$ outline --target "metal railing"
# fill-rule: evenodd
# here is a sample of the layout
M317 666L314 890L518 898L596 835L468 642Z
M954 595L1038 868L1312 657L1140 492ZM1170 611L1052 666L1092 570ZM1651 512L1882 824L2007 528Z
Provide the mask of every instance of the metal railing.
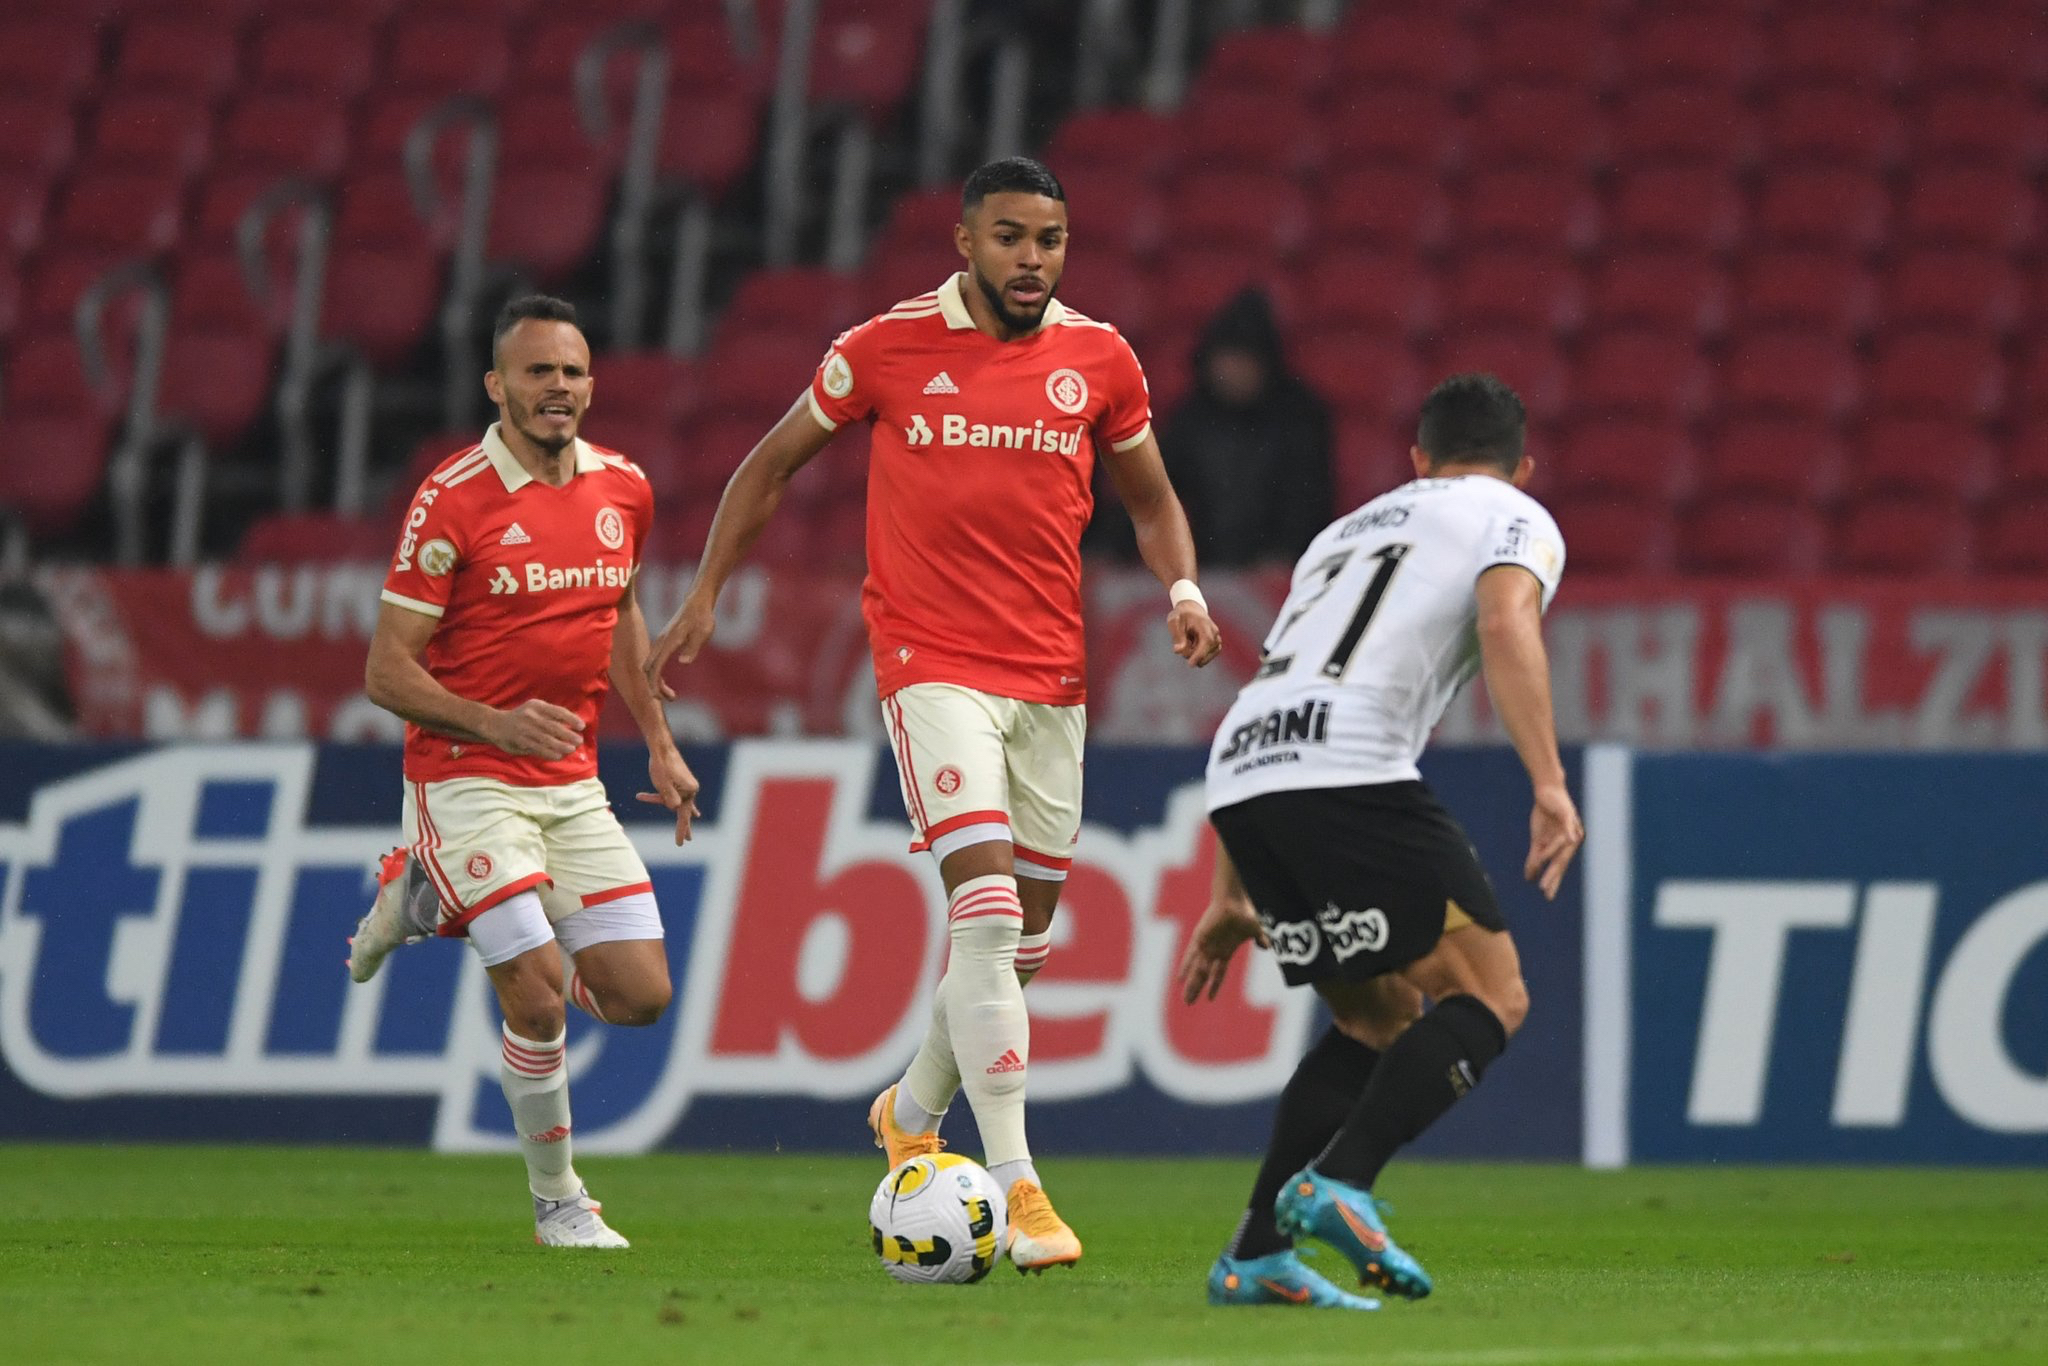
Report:
M237 251L246 290L267 313L274 302L273 274L267 245L271 223L285 210L300 210L292 284L292 297L276 400L282 446L278 501L289 511L302 511L309 505L317 453L311 425L311 399L322 356L319 332L332 218L326 195L318 186L299 178L280 182L250 205L237 224Z
M106 309L115 298L134 293L142 301L133 343L132 369L124 422L119 441L109 461L108 480L114 520L117 561L128 566L142 563L146 549L145 516L151 488L151 455L159 435L157 401L169 315L169 290L155 264L145 260L125 262L101 277L76 301L74 327L87 383L102 395L112 393L115 384L106 335Z
M427 113L409 132L403 149L405 173L414 204L423 220L430 225L442 217L447 203L435 163L435 152L444 133L467 131L456 239L450 262L449 283L439 319L444 353L443 422L449 429L464 425L474 403L474 376L469 347L486 281L486 257L498 141L497 119L487 103L472 96L456 96Z
M663 116L669 84L670 57L663 33L651 23L629 22L599 35L579 54L574 73L579 113L587 133L598 143L610 139L614 118L605 79L611 62L618 53L633 52L638 60L625 156L620 175L619 198L612 229L611 338L613 346L639 346L647 313L647 241L653 217Z

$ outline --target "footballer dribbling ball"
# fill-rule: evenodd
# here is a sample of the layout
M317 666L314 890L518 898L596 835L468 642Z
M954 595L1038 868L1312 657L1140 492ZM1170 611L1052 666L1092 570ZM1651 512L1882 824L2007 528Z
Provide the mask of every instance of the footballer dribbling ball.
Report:
M983 1167L960 1155L937 1153L912 1158L888 1172L871 1200L869 1217L872 1246L883 1268L895 1279L912 1284L969 1283L982 1279L1001 1258L1008 1236L1006 1198Z

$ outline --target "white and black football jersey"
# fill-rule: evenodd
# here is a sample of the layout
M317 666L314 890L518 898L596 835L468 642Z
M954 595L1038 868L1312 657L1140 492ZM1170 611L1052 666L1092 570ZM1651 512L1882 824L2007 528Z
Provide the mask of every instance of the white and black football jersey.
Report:
M1537 577L1546 610L1561 578L1566 552L1555 522L1541 505L1503 479L1473 475L1409 482L1332 523L1313 540L1294 568L1290 593L1263 644L1262 665L1234 702L1211 745L1206 797L1211 810L1271 791L1363 785L1416 779L1418 758L1451 699L1478 669L1476 579L1497 564L1521 566Z

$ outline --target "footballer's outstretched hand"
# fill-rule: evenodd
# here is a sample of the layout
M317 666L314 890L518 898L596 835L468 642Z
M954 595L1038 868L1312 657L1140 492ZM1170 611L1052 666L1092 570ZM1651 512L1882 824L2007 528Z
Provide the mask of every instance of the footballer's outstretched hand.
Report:
M1560 784L1535 790L1530 823L1531 837L1529 855L1525 861L1524 878L1537 882L1546 899L1554 899L1570 862L1585 838L1585 831L1575 805L1567 789Z
M530 699L514 708L495 712L481 736L485 741L508 754L554 760L565 759L582 745L584 723L576 713L558 705L539 699Z
M692 594L686 598L659 635L651 643L644 667L650 690L663 700L673 700L677 694L662 678L663 670L673 656L685 664L692 663L713 634L715 627L715 605Z
M1175 653L1188 660L1192 667L1203 667L1213 660L1221 650L1220 630L1202 606L1189 600L1174 604L1167 619Z
M637 793L638 801L665 806L676 814L675 843L679 846L687 842L692 835L692 821L701 814L694 800L700 789L698 781L678 750L670 748L650 755L649 774L652 791Z
M1194 928L1178 969L1184 1002L1192 1004L1205 997L1213 1000L1223 984L1229 963L1239 948L1247 941L1254 941L1261 947L1270 948L1270 940L1250 902L1234 898L1220 898L1211 902Z

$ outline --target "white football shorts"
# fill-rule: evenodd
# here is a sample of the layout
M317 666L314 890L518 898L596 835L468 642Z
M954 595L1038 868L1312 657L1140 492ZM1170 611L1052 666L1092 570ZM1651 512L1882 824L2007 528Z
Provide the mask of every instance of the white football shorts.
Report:
M884 720L897 761L904 801L914 831L913 851L928 849L939 859L969 845L997 839L1013 842L1017 876L1056 881L1065 879L1080 826L1085 707L1023 702L943 682L905 686L881 701Z

